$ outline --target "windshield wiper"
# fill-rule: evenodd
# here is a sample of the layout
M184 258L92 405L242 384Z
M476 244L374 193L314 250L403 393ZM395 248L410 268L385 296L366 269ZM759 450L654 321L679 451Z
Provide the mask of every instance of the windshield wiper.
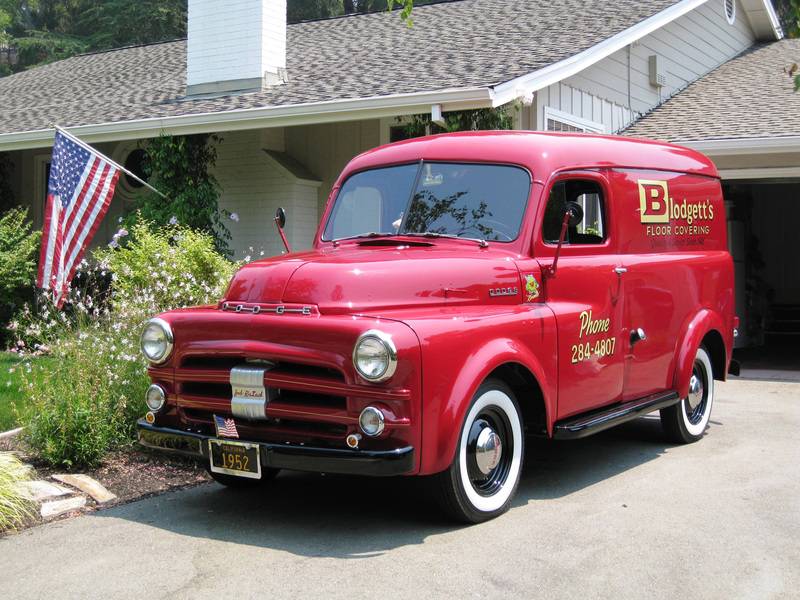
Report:
M355 235L333 239L332 242L337 243L343 241L364 238L371 239L369 238L389 237L393 237L399 235L395 233L377 232L368 232Z
M454 234L449 234L430 232L406 232L395 235L400 235L412 237L437 238L455 239L460 240L475 242L482 248L489 246L485 239L459 236Z

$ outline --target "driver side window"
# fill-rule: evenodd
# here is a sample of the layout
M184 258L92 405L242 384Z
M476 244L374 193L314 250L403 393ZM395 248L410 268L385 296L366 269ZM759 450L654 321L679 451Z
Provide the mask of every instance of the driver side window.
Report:
M583 209L583 218L576 226L567 228L564 244L601 244L606 240L607 236L605 205L602 188L597 182L589 180L573 179L556 182L551 189L543 220L543 240L549 244L558 244L564 216L568 202L575 202Z

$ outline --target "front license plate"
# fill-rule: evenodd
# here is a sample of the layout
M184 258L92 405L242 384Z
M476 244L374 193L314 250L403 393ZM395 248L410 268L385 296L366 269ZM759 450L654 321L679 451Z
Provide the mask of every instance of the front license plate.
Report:
M209 439L210 468L212 472L236 476L259 479L261 475L260 456L258 445L239 442L235 442Z

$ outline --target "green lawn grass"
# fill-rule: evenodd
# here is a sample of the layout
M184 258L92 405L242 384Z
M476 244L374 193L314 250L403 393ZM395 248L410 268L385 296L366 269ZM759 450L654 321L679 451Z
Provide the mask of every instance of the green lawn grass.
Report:
M15 405L19 411L23 408L23 400L20 388L20 360L18 356L12 353L6 352L0 352L0 432L16 427Z

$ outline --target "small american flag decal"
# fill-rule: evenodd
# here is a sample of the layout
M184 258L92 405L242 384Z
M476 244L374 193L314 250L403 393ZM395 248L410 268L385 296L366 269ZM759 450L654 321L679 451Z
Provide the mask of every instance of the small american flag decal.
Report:
M214 419L217 435L217 437L240 438L233 418L224 418L214 414Z

